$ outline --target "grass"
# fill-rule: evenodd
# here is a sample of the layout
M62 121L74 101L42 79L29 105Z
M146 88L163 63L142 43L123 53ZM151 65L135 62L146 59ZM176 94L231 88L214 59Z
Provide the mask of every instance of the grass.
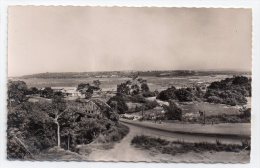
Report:
M117 142L124 138L129 132L129 128L128 127L124 125L119 123L116 127L112 128L105 137L106 142Z
M187 153L192 151L195 152L200 152L213 151L218 152L222 151L229 152L239 152L243 150L250 150L250 141L244 141L246 140L241 141L241 145L233 144L222 144L220 140L216 139L216 143L201 142L197 143L192 143L184 142L184 140L170 141L165 140L160 138L156 138L142 135L140 136L136 136L132 139L131 144L138 148L141 148L165 154L175 155L179 153Z
M206 112L206 116L216 115L225 114L231 115L240 114L240 112L238 108L221 104L217 104L205 102L195 102L193 103L185 104L181 103L180 106L183 110L183 114L190 113L190 112L195 113L199 113L199 111L203 111Z

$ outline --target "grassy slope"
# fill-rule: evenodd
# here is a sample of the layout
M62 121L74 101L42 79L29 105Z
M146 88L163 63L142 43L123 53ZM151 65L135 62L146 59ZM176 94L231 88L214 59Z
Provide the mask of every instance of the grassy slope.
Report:
M166 154L174 156L172 161L176 161L177 157L182 155L183 159L178 161L185 162L215 162L235 162L239 163L244 162L248 162L250 157L250 142L246 141L240 145L236 145L228 144L230 145L223 144L217 140L215 144L202 142L203 143L188 143L181 141L168 141L163 139L146 136L140 135L142 136L136 136L132 139L131 144L137 148L144 149L149 151L155 155L159 155ZM165 160L169 160L168 155L164 156ZM200 158L196 158L199 154ZM242 155L244 159L240 159ZM217 154L221 152L221 155ZM235 160L234 158L240 158Z
M249 138L251 134L251 124L249 123L245 123L225 124L203 125L199 124L192 124L172 123L167 123L163 122L162 124L156 124L148 121L144 121L140 122L141 121L136 121L121 119L121 121L130 124L146 127L165 131L170 131L170 132L194 134L213 135L232 136L245 137Z

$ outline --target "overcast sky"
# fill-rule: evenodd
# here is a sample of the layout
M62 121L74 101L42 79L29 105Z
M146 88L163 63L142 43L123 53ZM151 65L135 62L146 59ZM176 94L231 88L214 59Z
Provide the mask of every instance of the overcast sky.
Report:
M247 9L217 9L167 8L137 8L115 7L52 7L15 6L9 7L8 26L8 76L18 76L28 74L47 72L71 72L94 71L127 70L166 70L185 69L204 70L209 69L224 70L251 70L251 10Z

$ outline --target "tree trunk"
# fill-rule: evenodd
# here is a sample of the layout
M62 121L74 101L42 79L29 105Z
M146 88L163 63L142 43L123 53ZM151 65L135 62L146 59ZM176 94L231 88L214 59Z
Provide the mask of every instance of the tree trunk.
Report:
M57 128L57 147L60 147L60 125L58 121L59 116L57 114L54 119L55 124L56 122Z
M58 145L56 146L60 147L60 126L58 122L56 123L57 125L57 135Z
M203 123L205 126L206 122L205 112L204 110L203 117Z
M70 143L70 135L68 135L68 149L69 151Z

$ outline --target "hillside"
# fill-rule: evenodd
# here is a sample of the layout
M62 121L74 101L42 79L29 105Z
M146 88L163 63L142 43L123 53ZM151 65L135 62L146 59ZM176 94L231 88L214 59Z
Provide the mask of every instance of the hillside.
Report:
M109 71L89 72L58 72L48 73L50 72L34 74L30 75L25 75L17 78L24 78L22 79L33 78L87 78L94 77L99 78L120 77L132 77L132 76L137 74L140 76L147 76L162 77L166 77L187 76L200 76L221 75L251 75L251 72L241 71L205 71L185 70L167 70L163 71Z

